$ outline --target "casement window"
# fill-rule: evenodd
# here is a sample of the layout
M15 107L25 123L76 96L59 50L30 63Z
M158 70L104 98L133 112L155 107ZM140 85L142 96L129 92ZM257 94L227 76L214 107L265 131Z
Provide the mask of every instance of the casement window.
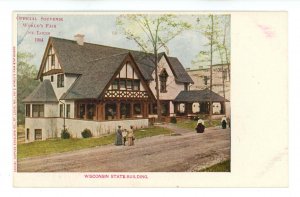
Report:
M184 85L184 90L187 91L188 91L188 84L186 82Z
M88 119L92 120L95 115L96 107L96 105L92 103L88 104L87 105L87 119Z
M67 104L66 107L66 117L69 118L70 118L70 104Z
M31 111L31 109L30 104L26 104L26 108L25 109L26 113L26 117L30 117Z
M42 140L42 129L35 129L34 134L34 139L37 140Z
M133 80L133 90L140 90L140 80Z
M33 104L32 107L32 112L33 110L32 115L34 117L44 117L44 105L42 104Z
M85 115L85 104L79 104L78 116L76 117L83 119Z
M141 104L139 103L135 103L133 107L134 109L133 110L134 114L141 114Z
M63 87L64 87L64 74L58 74L57 77L57 86L58 88Z
M51 67L54 67L55 65L55 55L53 53L51 56Z
M114 82L112 84L112 88L113 90L117 90L118 88L118 80L114 80Z
M60 104L60 116L61 118L64 117L64 108L63 104Z
M204 85L208 85L208 77L206 76L204 76Z
M162 93L166 93L167 91L167 81L168 75L165 69L162 69L164 70L160 73L159 77L160 81L160 92Z
M124 79L120 79L119 82L120 90L126 90L126 80Z

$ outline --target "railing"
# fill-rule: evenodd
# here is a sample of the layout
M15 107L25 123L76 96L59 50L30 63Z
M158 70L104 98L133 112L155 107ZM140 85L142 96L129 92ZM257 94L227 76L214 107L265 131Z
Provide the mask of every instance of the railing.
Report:
M135 91L119 90L107 90L105 94L105 98L130 98L147 99L148 97L148 93L145 91Z

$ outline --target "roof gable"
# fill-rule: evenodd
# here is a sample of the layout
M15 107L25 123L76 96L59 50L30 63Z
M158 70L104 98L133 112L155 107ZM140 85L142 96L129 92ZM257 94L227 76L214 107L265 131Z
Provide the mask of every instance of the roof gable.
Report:
M212 97L212 101L215 102L222 102L224 101L224 97L220 96L220 95L206 88L207 89L201 90L195 90L185 91L181 91L175 99L174 101L179 102L205 102L210 101L210 94ZM227 102L228 102L227 98L226 101Z
M24 103L41 103L54 102L58 102L55 93L51 84L50 80L44 80L36 87L32 93L23 100Z
M98 99L102 97L104 93L108 88L119 73L123 66L127 61L131 61L133 63L135 71L143 84L143 86L146 90L148 88L148 92L151 93L150 89L146 85L144 79L133 58L130 53L126 52L128 53L123 53L107 57L94 60L85 64L85 70L83 70L82 74L74 83L74 84L61 99Z

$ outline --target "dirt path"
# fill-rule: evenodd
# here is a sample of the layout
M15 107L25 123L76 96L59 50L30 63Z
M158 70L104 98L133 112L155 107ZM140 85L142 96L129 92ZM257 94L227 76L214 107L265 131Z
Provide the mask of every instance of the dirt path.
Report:
M218 129L206 129L206 133L198 134L187 129L180 129L171 125L163 125L182 135L174 136L155 136L136 140L135 146L117 146L111 145L58 154L25 159L18 161L18 171L21 172L182 172L190 171L209 166L229 158L230 156L230 132L228 129L224 130Z

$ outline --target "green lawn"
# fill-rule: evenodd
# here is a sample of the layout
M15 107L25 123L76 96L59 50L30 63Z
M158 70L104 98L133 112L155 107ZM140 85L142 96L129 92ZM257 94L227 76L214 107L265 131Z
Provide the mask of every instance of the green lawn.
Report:
M113 144L115 141L115 134L109 135L97 138L85 138L63 139L58 138L56 139L51 139L43 141L38 141L30 143L22 144L18 144L17 149L18 153L17 154L17 158L19 159L38 156L64 152L77 150L87 148L106 145L109 144ZM149 128L141 129L134 131L135 137L138 139L142 138L147 137L164 134L171 134L171 131L169 129L158 127Z
M230 160L225 160L227 161L224 161L220 163L214 165L199 171L200 172L230 172Z
M197 124L197 121L191 120L178 120L176 125L179 127L183 128L190 129L194 130ZM210 127L221 126L221 121L218 119L214 120L212 120L212 124L209 124L209 121L207 120L204 121L204 125L206 128Z

